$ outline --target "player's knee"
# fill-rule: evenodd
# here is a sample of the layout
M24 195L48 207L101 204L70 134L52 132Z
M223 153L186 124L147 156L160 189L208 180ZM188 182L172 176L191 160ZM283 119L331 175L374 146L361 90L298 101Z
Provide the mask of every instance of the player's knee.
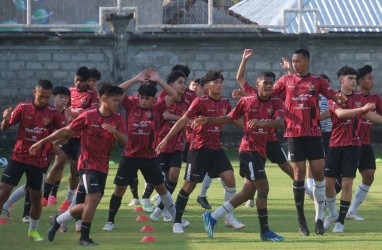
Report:
M115 188L114 195L118 197L122 197L126 191L127 187L128 186L118 186L118 184Z

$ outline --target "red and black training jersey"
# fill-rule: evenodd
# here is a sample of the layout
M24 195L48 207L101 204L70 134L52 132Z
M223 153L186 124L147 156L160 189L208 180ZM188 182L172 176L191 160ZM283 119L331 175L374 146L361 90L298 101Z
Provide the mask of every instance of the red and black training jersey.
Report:
M172 153L178 150L179 151L183 151L184 147L182 131L180 131L172 138L171 139L161 151L161 152L166 153ZM185 111L189 108L191 103L186 99L182 99L182 101L175 101L171 107L167 108L167 111L171 114L181 117L182 117ZM176 122L177 121L170 121L164 120L162 116L161 119L158 134L158 143L162 141L164 139Z
M79 116L85 109L88 109L92 107L96 107L98 104L97 92L91 87L88 87L86 90L79 92L75 86L71 86L73 87L69 87L70 93L71 93L69 101L67 105L67 106L71 108L71 111L75 118Z
M277 98L272 97L267 100L261 100L256 94L241 98L234 109L227 115L236 121L242 117L245 124L244 130L245 134L243 135L239 149L240 152L245 151L255 151L259 153L259 155L265 158L266 156L266 151L267 137L269 133L269 127L260 127L250 128L247 123L253 119L267 121L273 120L280 117L284 117L284 106L281 100Z
M45 167L49 164L51 157L51 153L52 147L51 143L44 144L41 150L37 151L35 155L30 155L29 152L30 147L35 143L46 137L55 130L62 128L65 124L65 119L63 119L59 111L55 107L48 105L40 109L34 106L33 101L28 101L19 104L13 111L9 123L12 126L19 123L19 126L17 136L16 143L11 155L11 159L20 162L38 167Z
M332 128L332 132L329 144L330 147L351 146L361 146L361 123L363 115L361 114L349 118L339 119L335 113L335 110L339 108L346 109L350 109L359 108L363 106L367 103L365 98L363 98L362 94L358 92L353 92L351 95L347 96L347 102L341 106L337 105L333 100L329 100L329 109L331 113L331 117L333 125Z
M78 170L93 170L107 174L109 170L109 161L110 155L114 147L116 139L114 135L102 127L103 124L109 124L114 127L120 133L125 134L125 127L123 119L119 113L112 113L109 117L105 117L100 114L98 109L89 109L91 110L86 110L69 125L72 130L81 132L81 143L80 154L78 162Z
M368 120L364 117L362 118L361 129L361 136L362 144L367 145L371 144L371 131L373 123L369 120ZM367 95L363 95L364 98L366 103L373 103L376 105L376 109L372 111L379 113L378 114L382 115L382 100L377 94L373 92L369 92Z
M277 129L275 128L270 128L269 127L268 132L267 140L270 142L278 141L277 133ZM257 94L257 90L254 87L250 86L248 82L244 82L246 83L243 85L244 92L250 94L254 95Z
M185 114L189 119L193 119L199 116L212 117L216 117L223 116L227 114L231 111L231 106L229 101L227 97L222 97L218 100L215 100L206 95L204 96L198 97L192 102L190 107ZM222 148L221 136L222 128L222 124L206 124L197 126L193 131L193 137L190 143L190 150L197 150L203 148L212 149L217 150Z
M327 81L321 77L309 73L307 76L301 77L294 75L284 75L277 81L272 91L272 95L285 101L285 106L286 110L285 117L286 124L284 136L289 137L316 136L321 136L319 104L319 94L321 94L328 99L331 99L335 92L329 85Z
M128 143L125 148L124 156L130 157L147 158L156 158L157 156L155 150L157 143L157 137L158 132L159 124L162 114L167 108L166 104L164 100L160 100L155 102L152 108L148 109L141 109L138 102L130 99L126 96L123 97L122 104L126 111L126 131L128 139Z

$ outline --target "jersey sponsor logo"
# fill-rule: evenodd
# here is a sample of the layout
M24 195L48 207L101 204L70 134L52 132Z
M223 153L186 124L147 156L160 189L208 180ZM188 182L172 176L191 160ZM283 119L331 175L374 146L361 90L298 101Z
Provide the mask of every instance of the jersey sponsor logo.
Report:
M310 94L300 94L300 95L296 97L292 97L291 99L295 101L305 101L309 100L310 96L311 97L313 96Z
M31 116L27 116L26 114L25 118L31 120L34 118Z
M36 128L25 128L25 132L37 134L42 134L44 129L45 128L34 127Z
M305 107L304 104L298 104L298 106L294 108L297 109L303 110L306 109L310 109L310 107Z
M215 132L213 133L220 132L220 128L219 127L215 127L212 129L207 130L210 132Z
M46 126L50 124L51 120L48 118L44 118L43 121Z
M142 129L138 129L137 131L132 133L132 134L139 135L148 135L149 133L148 132L144 132Z
M93 127L99 128L101 126L97 124L91 124L92 128Z
M134 127L141 128L148 127L148 125L152 122L150 121L142 121L138 123L133 122L132 125Z

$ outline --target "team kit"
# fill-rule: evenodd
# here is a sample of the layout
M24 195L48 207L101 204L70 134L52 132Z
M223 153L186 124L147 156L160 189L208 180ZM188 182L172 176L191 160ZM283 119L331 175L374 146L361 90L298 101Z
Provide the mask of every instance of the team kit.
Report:
M38 230L39 221L43 207L57 204L57 191L66 165L70 166L68 192L59 209L60 214L50 217L51 225L47 233L48 241L54 241L57 231L66 232L68 221L75 221L76 229L80 234L80 245L87 246L98 245L89 235L96 210L104 194L111 154L116 143L125 147L114 180L115 188L110 198L108 216L103 229L110 232L115 228L117 214L128 186L133 196L129 206L141 205L152 221L164 220L172 223L173 234L183 234L190 222L182 218L190 196L197 184L201 182L201 189L196 201L205 209L211 209L206 194L213 178L220 178L224 194L224 202L214 211L201 214L207 236L213 240L216 222L223 217L225 226L240 230L246 226L235 217L234 210L243 204L247 207L256 207L260 230L260 240L281 242L286 238L272 230L268 222L267 200L270 187L267 178L265 164L267 158L289 176L293 183L293 193L297 214L298 235L309 236L310 232L304 210L305 195L313 200L315 209L314 233L322 235L329 231L336 233L345 233L345 219L364 220L357 211L365 199L374 179L376 167L374 151L371 145L371 130L374 123L382 123L382 100L372 91L374 76L372 66L365 65L357 69L346 66L341 67L337 73L340 88L336 91L330 87L330 79L325 75L316 75L309 72L310 54L305 48L294 51L291 60L282 58L281 66L287 73L278 79L272 71L260 71L252 82L245 80L246 64L253 54L252 49L245 49L236 76L238 87L231 94L238 101L235 107L231 107L230 98L222 96L224 85L224 77L221 70L211 69L199 78L189 79L190 70L187 65L179 64L173 66L165 81L154 68L145 69L134 77L118 85L101 79L101 73L95 68L80 67L75 73L73 87L53 86L51 81L44 79L38 81L33 91L33 99L5 109L1 125L2 131L18 124L16 143L0 180L0 203L2 227L6 227L10 207L18 200L25 199L22 221L29 224L28 235L34 241L44 241ZM243 180L242 190L237 191L233 167L223 148L221 137L223 124L232 124L244 132L239 147L239 172ZM289 150L285 153L277 136L277 129L283 129ZM141 197L138 196L138 170L144 178L146 185ZM352 189L357 170L362 176L361 182L353 195ZM184 171L183 183L177 195L172 196ZM139 90L130 95L124 94L134 85ZM25 173L26 182L19 186L19 182ZM182 162L187 162L185 169L181 171Z

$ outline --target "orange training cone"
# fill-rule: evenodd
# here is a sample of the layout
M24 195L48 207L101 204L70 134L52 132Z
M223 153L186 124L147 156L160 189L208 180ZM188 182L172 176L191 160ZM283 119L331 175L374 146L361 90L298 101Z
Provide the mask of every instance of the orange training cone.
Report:
M136 221L149 221L149 218L148 217L144 215L141 215L137 217Z
M7 223L7 219L3 218L0 218L0 224L4 224Z
M141 240L140 242L143 243L149 243L156 242L156 239L153 237L149 235L148 236L144 236Z
M135 207L133 211L136 212L144 212L143 208L139 206L137 207Z
M144 226L140 229L140 232L153 232L154 230L154 228L150 226L146 226L148 225Z

